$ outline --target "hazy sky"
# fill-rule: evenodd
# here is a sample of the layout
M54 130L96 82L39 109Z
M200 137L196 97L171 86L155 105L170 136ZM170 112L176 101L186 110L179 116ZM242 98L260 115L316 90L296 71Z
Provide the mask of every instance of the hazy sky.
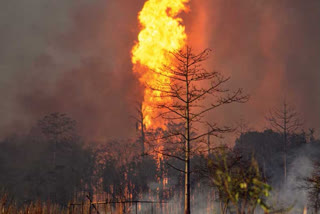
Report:
M134 102L140 99L138 79L132 74L132 66L130 60L130 52L139 31L136 17L144 2L140 0L72 0L59 1L41 0L0 0L0 98L0 132L2 136L34 125L36 121L46 114L57 111L64 112L76 119L83 134L97 139L132 136L135 130L134 122L131 116L134 114ZM190 43L198 50L208 47L214 50L207 66L232 77L229 87L233 88L242 87L252 96L248 104L231 106L223 110L223 115L212 114L211 118L226 123L230 123L244 116L254 128L264 128L264 116L268 109L280 104L284 97L298 109L306 122L306 127L320 128L320 0L194 0L190 2L191 12L183 15Z

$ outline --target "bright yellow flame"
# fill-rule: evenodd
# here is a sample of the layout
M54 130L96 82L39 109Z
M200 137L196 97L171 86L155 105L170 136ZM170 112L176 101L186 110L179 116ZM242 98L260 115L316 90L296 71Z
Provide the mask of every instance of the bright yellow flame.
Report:
M185 28L182 24L182 19L177 17L178 14L183 11L187 11L186 3L190 0L148 0L139 14L139 20L142 28L138 36L138 41L132 50L132 62L134 65L134 71L140 75L140 82L146 86L151 86L151 88L159 88L159 85L162 86L170 84L170 73L166 73L166 77L156 73L158 72L163 72L160 68L164 65L170 65L172 59L167 53L171 51L180 49L185 45L187 36L185 32ZM158 119L154 122L153 118L159 114L159 110L152 108L161 103L172 103L172 99L168 97L162 97L162 92L151 90L150 87L146 87L144 93L144 100L142 106L142 110L145 117L144 122L146 128L155 128L160 127L164 128L164 122Z

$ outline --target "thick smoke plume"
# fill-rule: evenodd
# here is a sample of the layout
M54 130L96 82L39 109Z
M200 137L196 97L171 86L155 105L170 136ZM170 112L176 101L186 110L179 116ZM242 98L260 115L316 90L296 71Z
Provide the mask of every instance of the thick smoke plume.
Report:
M301 113L306 122L306 127L313 127L319 129L320 123L319 117L320 113L319 85L320 77L320 63L318 59L320 55L320 49L317 45L320 41L320 29L318 25L320 2L315 0L306 1L292 0L279 1L275 0L251 0L241 1L233 0L228 1L216 0L212 1L204 1L207 22L204 34L207 35L208 46L214 50L213 63L213 68L223 72L227 75L231 75L233 87L244 87L251 96L251 101L245 105L238 106L225 110L224 119L228 121L233 120L241 114L259 129L265 127L263 115L273 106L280 105L286 99L295 106Z
M49 113L58 111L67 113L77 121L82 135L97 140L115 137L125 137L134 135L134 122L131 117L134 113L135 103L141 99L139 82L133 74L130 59L130 52L139 31L137 17L138 12L142 7L144 1L132 0L110 0L78 1L72 0L55 2L35 0L25 2L17 1L1 1L0 6L1 49L0 54L0 95L1 99L0 110L1 118L0 127L2 135L25 129L33 125L36 120ZM207 66L232 76L231 88L243 87L251 96L251 101L244 105L231 106L223 110L223 117L214 114L211 118L228 124L243 116L248 119L255 128L264 128L264 116L268 109L281 103L284 97L293 103L302 114L308 127L320 128L319 113L320 50L318 46L320 39L319 16L320 2L316 0L303 1L297 0L247 0L243 1L231 0L197 0L190 3L191 12L183 15L190 44L197 50L208 47L213 49L213 54Z

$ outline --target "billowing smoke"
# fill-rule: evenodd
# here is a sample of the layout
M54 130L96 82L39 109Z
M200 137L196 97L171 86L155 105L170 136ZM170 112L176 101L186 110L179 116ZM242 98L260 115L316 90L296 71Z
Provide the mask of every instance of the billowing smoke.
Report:
M231 76L231 88L243 87L251 96L251 100L247 104L226 108L223 115L223 119L230 122L241 115L250 121L255 128L264 128L264 115L273 106L280 105L285 98L296 107L301 113L307 128L313 127L319 130L320 122L319 118L320 112L320 83L320 63L319 59L320 49L318 45L320 41L320 29L318 25L320 2L315 0L306 1L292 0L279 1L275 0L249 0L243 1L231 0L227 1L219 0L208 1L202 0L204 6L203 10L206 15L206 26L202 32L209 47L213 49L212 68ZM192 33L197 31L197 22Z
M137 1L92 1L86 3L77 1L70 1L52 4L48 1L38 1L34 0L25 5L13 2L6 3L8 12L7 18L3 24L5 33L0 41L4 46L1 51L1 79L3 83L1 89L1 113L2 117L1 128L9 132L18 130L29 126L46 114L57 111L66 113L78 121L79 127L82 135L98 139L102 139L106 137L127 137L134 127L131 120L133 104L140 99L138 91L139 85L132 73L130 58L130 51L138 31L136 16L142 4ZM37 7L32 7L33 3Z
M133 74L130 59L130 51L139 32L137 18L138 11L142 8L143 1L133 0L103 0L85 1L73 0L54 2L47 0L31 0L26 2L16 1L1 1L0 8L1 49L0 54L0 94L1 98L0 109L1 118L0 127L3 135L29 127L44 115L56 111L64 112L77 120L82 134L97 139L131 136L134 132L134 122L131 117L134 113L134 103L141 99L139 82ZM320 2L316 0L303 1L295 0L246 0L242 1L232 0L197 0L190 3L191 12L183 15L190 44L199 50L208 47L214 50L208 65L215 69L232 76L230 88L243 87L251 96L250 102L244 105L235 105L224 109L223 117L213 114L212 118L229 124L241 116L247 118L255 128L264 128L264 116L268 109L280 103L285 96L303 115L307 127L320 128L319 113L320 47L320 30L318 25Z
M300 149L296 150L292 157L292 161L289 165L288 170L288 175L286 183L279 186L274 189L270 202L276 204L280 208L287 208L291 207L295 210L303 210L304 207L310 205L308 198L308 192L305 187L306 185L305 179L311 176L312 172L314 169L314 164L318 159L319 155L319 151L314 147L315 144L304 144ZM282 182L276 181L274 182L282 183Z

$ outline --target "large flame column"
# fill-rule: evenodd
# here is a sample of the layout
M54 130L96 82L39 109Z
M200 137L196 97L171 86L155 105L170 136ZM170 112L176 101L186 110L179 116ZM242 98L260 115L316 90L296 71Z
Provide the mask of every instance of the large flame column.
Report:
M148 0L144 5L142 10L140 12L138 18L141 26L141 30L138 36L138 40L132 50L132 55L133 71L139 75L140 82L145 86L144 93L144 99L142 105L142 111L144 115L144 124L148 130L148 128L152 128L165 127L164 121L158 119L154 122L153 118L159 114L158 110L152 107L164 102L169 103L173 101L168 97L161 97L160 91L154 91L146 86L156 87L159 85L166 85L170 82L169 73L164 76L157 73L162 72L160 68L164 65L170 65L171 59L167 52L180 49L185 45L187 37L185 32L185 28L182 24L182 19L176 16L180 13L187 10L186 4L190 0Z

